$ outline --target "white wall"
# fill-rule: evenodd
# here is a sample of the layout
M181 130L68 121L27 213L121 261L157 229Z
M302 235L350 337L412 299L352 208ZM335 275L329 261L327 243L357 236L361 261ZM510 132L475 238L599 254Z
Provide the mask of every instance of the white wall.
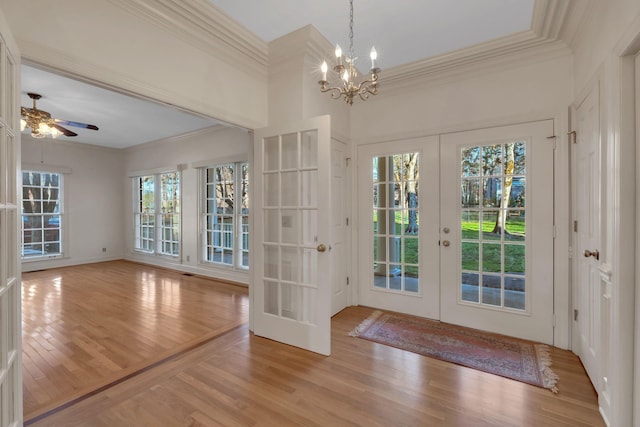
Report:
M269 125L295 120L299 120L329 114L331 115L332 137L336 138L343 142L348 143L351 125L350 119L351 108L342 100L333 100L329 93L320 93L318 81L321 77L320 66L324 58L329 58L333 56L334 47L313 27L309 25L269 42ZM329 72L330 83L339 83Z
M252 138L249 132L237 128L215 127L192 134L149 143L123 150L124 163L122 176L126 177L120 186L124 209L119 213L122 218L126 249L124 257L131 260L143 262L179 270L246 284L249 280L247 272L223 267L217 267L199 262L199 171L192 165L210 160L212 165L232 161L248 161ZM182 228L182 249L180 258L152 256L133 251L133 229L132 184L129 176L137 172L151 171L163 168L176 170L179 164L183 167L181 188ZM251 185L261 185L253 180Z
M632 55L640 51L640 3L636 0L619 0L603 2L593 1L574 42L575 62L574 86L577 98L596 84L600 86L600 104L602 132L603 180L604 196L602 210L603 214L602 271L611 277L611 316L602 324L611 328L602 332L608 336L611 348L600 349L608 353L609 365L601 367L601 376L606 378L600 391L601 407L607 423L615 426L640 425L640 409L637 404L640 396L640 347L637 341L639 333L634 334L634 311L636 330L640 330L639 303L634 304L638 294L635 242L638 237L634 232L638 225L635 213L637 190L634 177L637 169L634 134L634 118L627 116L634 103L628 103L628 96L633 93L633 76L628 73L628 60L623 59L623 55ZM633 381L634 362L636 382L634 390ZM602 394L606 388L606 397Z
M37 140L23 134L22 139L22 169L49 168L69 169L71 173L65 173L63 177L64 226L63 243L65 257L51 260L23 262L23 271L27 271L123 258L124 253L123 220L122 216L123 204L121 180L123 173L123 155L121 151L78 143L56 140ZM102 252L102 248L106 248L106 252Z

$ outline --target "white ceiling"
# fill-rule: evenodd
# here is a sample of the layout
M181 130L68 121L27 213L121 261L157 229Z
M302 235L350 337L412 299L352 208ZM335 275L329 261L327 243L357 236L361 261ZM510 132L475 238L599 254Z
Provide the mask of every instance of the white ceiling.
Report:
M33 101L28 97L27 92L34 92L43 96L37 103L37 108L49 112L54 118L96 125L100 129L97 131L63 125L79 135L74 137L59 136L58 139L86 143L114 148L124 148L148 142L162 139L217 125L218 121L189 114L172 107L126 95L26 65L22 65L22 77L21 105L31 108ZM23 134L30 134L30 129L26 128Z
M386 69L455 50L518 32L529 30L531 26L534 0L354 0L354 54L367 62L371 45L375 46L378 53L380 67ZM339 44L346 53L349 47L349 0L208 0L213 4L267 42L289 33L311 23L333 44Z
M379 65L383 70L531 29L534 0L354 0L354 53L366 62L370 46L375 45L379 58ZM99 131L68 127L79 135L60 139L116 148L124 148L181 134L220 124L214 120L189 114L171 107L136 98L28 66L22 65L22 106L33 106L26 92L35 92L42 95L37 108L50 112L54 118L92 124L100 127ZM330 42L340 44L345 52L349 49L349 0L208 0L213 4L267 42L309 24L317 28Z

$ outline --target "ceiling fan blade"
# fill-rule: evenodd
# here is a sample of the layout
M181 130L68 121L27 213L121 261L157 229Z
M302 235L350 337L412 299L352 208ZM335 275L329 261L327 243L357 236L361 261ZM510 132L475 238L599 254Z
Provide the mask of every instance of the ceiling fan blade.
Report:
M64 124L65 125L94 130L100 130L97 126L89 124L82 123L71 121L58 119L54 119L56 123Z
M77 133L71 131L59 125L54 123L55 124L51 124L50 126L56 129L63 134L68 137L72 137L77 136Z

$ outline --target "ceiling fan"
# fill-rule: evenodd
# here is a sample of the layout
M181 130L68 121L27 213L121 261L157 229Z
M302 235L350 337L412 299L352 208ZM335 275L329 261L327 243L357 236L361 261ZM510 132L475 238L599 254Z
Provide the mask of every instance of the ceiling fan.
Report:
M21 107L21 132L28 126L31 130L31 136L35 138L43 138L47 136L54 138L61 134L70 137L78 136L76 133L60 125L64 125L94 130L98 130L98 127L94 125L59 119L53 118L49 112L36 108L36 101L42 98L42 95L30 92L26 94L33 100L33 108Z

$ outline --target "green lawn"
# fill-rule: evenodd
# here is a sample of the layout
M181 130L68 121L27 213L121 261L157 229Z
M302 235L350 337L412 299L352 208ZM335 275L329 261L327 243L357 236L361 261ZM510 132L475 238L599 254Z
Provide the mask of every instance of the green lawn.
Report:
M510 215L507 219L505 227L507 232L503 246L500 242L501 235L492 232L495 226L496 218L496 213L485 213L483 222L478 220L478 212L465 212L465 220L461 222L461 238L468 241L462 243L462 270L479 271L480 259L480 231L482 222L482 263L484 272L502 272L501 260L504 250L504 271L510 273L525 273L525 246L519 243L525 241L525 220L523 215ZM418 239L416 234L404 234L404 247L401 251L400 260L406 264L416 264L405 267L405 275L412 277L418 277ZM407 215L399 211L395 211L395 232L399 241L402 232L408 221ZM374 210L373 219L374 233L378 231L377 214ZM377 256L377 239L374 239L374 260Z

